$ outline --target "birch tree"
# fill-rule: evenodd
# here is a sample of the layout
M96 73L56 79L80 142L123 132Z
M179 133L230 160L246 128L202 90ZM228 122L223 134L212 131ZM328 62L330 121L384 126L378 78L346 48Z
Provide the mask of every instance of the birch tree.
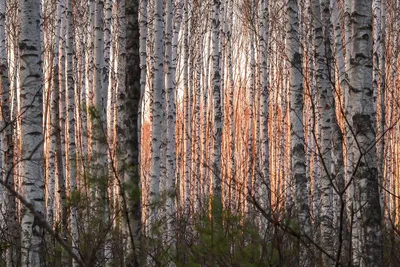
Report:
M251 0L250 5L249 23L250 41L250 70L249 77L250 81L248 95L249 99L248 100L249 119L247 147L248 151L247 180L245 193L246 191L247 193L245 197L247 197L253 194L253 170L254 164L253 155L253 143L254 121L254 117L255 87L255 51L255 40L254 33L255 15L254 17L255 9L255 1ZM251 203L247 203L246 209L249 214L250 212Z
M51 71L52 82L49 89L48 87L50 99L50 112L49 116L50 122L50 129L48 129L49 135L48 158L47 162L48 168L46 172L47 178L46 199L47 218L52 225L56 218L56 214L53 213L56 211L56 181L59 174L57 158L58 140L60 136L59 130L60 124L59 122L60 118L59 110L60 104L60 81L59 55L59 51L61 28L61 17L64 7L60 1L56 1L56 13L54 14L55 26L54 47L53 49L54 53L51 64Z
M67 43L66 78L67 98L67 134L68 138L67 147L66 176L69 186L68 190L69 192L69 197L77 193L77 163L76 142L75 129L76 124L75 117L75 108L76 104L75 97L75 85L73 73L74 62L73 59L74 52L73 18L72 14L73 10L72 0L67 0ZM79 236L78 229L77 205L71 205L69 215L69 227L71 235L71 242L74 254L77 254L78 240ZM77 261L73 258L72 266L77 267L78 265Z
M372 4L373 12L373 79L374 101L376 101L377 117L377 147L378 181L382 186L384 183L384 161L385 139L384 133L385 129L385 97L386 93L385 82L386 66L385 58L386 20L386 0L374 0ZM384 194L383 190L380 190L380 202L382 209L384 205Z
M43 113L42 78L43 74L41 62L41 39L40 35L41 31L41 1L37 0L30 0L28 1L19 1L21 24L19 42L19 83L20 87L19 102L19 111L21 123L20 127L21 133L21 161L19 164L20 172L22 179L21 193L34 207L35 211L40 214L44 214L44 191L43 160ZM25 266L44 266L44 254L43 231L42 227L36 223L36 219L32 212L25 207L21 207L21 242L22 248L21 263Z
M212 196L215 200L219 202L221 197L221 157L222 135L222 115L221 100L220 79L221 81L219 66L219 41L218 41L220 21L219 20L220 0L213 0L212 11L212 71L211 69L212 76L211 85L213 96L213 112L214 116L213 133L213 139L214 143L213 147L212 176Z
M140 64L139 41L139 5L138 1L127 0L129 1L120 0L118 3L119 7L119 13L121 22L119 38L118 71L117 116L117 136L119 141L118 150L119 151L118 172L119 182L123 184L121 192L122 202L122 209L124 213L124 221L123 232L126 236L126 254L125 263L135 266L139 266L140 231L141 223L140 201L138 193L139 189L139 135L140 121L139 114L141 95ZM132 199L131 195L127 190L134 192Z
M166 89L166 120L167 118L166 137L167 141L166 148L166 184L165 188L167 195L165 206L165 212L167 223L166 238L167 242L174 244L175 235L173 231L174 226L175 208L175 181L176 173L175 175L176 167L175 131L176 125L176 101L175 97L176 93L175 81L177 54L176 45L179 29L174 29L176 36L173 35L173 30L174 12L172 0L167 0L166 5L166 17L167 17L165 25L165 49ZM180 9L176 9L175 12L180 12ZM177 22L174 27L178 27Z
M153 87L153 102L151 108L151 157L150 170L149 193L150 209L148 213L150 217L150 225L147 226L151 228L151 224L155 222L157 218L157 208L155 207L159 198L160 171L161 153L161 146L163 109L162 96L164 88L164 80L163 69L164 65L163 46L163 31L164 27L163 16L163 3L160 1L156 1L155 4L154 38L154 56L155 63L152 70L154 74Z
M94 50L94 57L95 69L93 77L94 82L93 87L94 106L92 111L93 129L93 141L92 145L93 157L96 162L95 167L95 174L99 188L96 194L100 195L106 193L106 188L107 182L105 180L107 176L106 165L107 148L106 143L106 122L107 94L107 87L103 83L104 79L103 75L109 75L103 70L104 66L104 33L103 29L104 25L104 2L101 0L96 0L95 7ZM98 196L96 197L104 199L104 196Z
M289 69L290 108L291 140L290 144L291 156L291 172L295 187L295 208L301 231L310 236L311 230L309 214L310 214L307 186L306 174L304 141L303 122L303 93L302 60L302 56L299 49L298 36L299 32L298 5L296 0L288 0L287 11L288 20L287 23L287 29L286 52L290 66ZM307 261L307 257L305 253L306 248L302 247L301 252L301 262Z
M232 61L233 53L233 49L232 45L233 41L232 35L233 27L233 4L234 0L230 0L228 9L229 11L229 19L227 35L228 48L227 59L227 68L229 80L229 85L230 89L229 94L229 115L230 141L230 162L231 166L230 173L229 198L230 202L230 209L235 212L236 194L236 173L235 150L235 127L234 106L235 88L233 68L233 59ZM206 133L204 130L204 138L206 137ZM205 120L207 116L203 115Z
M190 208L190 195L191 173L192 150L191 149L192 145L191 138L191 113L192 109L191 108L192 102L190 101L192 92L190 91L189 84L189 60L190 56L189 25L190 21L189 16L189 0L185 0L184 7L184 50L183 75L184 97L184 136L185 158L184 187L183 202L185 206L185 211L188 216Z
M10 82L9 78L8 55L6 29L6 5L5 1L0 1L0 70L0 99L1 103L0 107L2 131L0 135L2 167L0 179L6 183L12 188L14 188L14 165L13 161L14 151L13 137L14 127L14 123L11 117L11 99L12 99ZM17 208L15 198L8 190L4 190L3 193L2 213L4 214L4 226L10 237L14 239L18 239L18 235ZM6 251L5 259L7 266L14 267L18 260L18 256L16 246L14 245L7 248Z
M333 93L331 77L331 60L329 38L330 23L326 24L326 18L322 14L321 10L329 9L327 5L327 1L323 0L321 6L319 0L313 0L312 5L314 36L314 48L316 68L316 79L318 99L318 107L320 116L319 120L321 141L317 145L318 151L323 169L321 175L321 199L322 203L321 208L321 236L322 244L328 253L332 254L333 227L332 223L333 219L333 211L332 207L333 201L333 191L331 173L332 156L331 149L331 139L332 135L331 114L335 114L335 110L333 110ZM324 265L330 265L329 259L325 256L323 256Z
M268 24L269 16L269 0L262 0L260 3L260 20L259 24L260 28L260 42L259 47L260 69L260 76L259 76L261 88L261 109L260 113L261 119L260 121L261 125L261 163L262 179L261 183L257 184L257 187L259 191L258 197L260 198L261 203L263 203L266 210L271 209L271 192L269 160L269 146L268 125L269 107L268 64L269 55L268 54L269 28Z
M323 11L325 28L330 22L330 43L333 53L331 59L333 66L331 72L333 72L335 81L333 89L333 105L331 114L332 132L332 158L331 173L334 188L333 207L333 226L336 231L338 231L336 241L334 247L338 247L337 253L336 257L341 257L343 260L348 253L348 234L347 212L345 206L346 204L344 162L344 152L343 148L344 142L343 132L339 125L339 121L341 118L336 116L336 110L340 110L340 114L343 114L343 91L345 88L345 79L344 58L342 48L340 21L338 15L338 7L336 1L330 0L329 7L329 11L326 7Z
M372 32L372 0L366 1L356 0L352 0L350 8L351 20L350 19L351 38L349 50L349 100L347 103L353 137L355 141L350 148L351 158L356 160L352 165L354 175L353 180L357 186L356 197L353 201L358 201L359 213L360 215L355 218L361 247L361 255L352 255L356 258L360 256L359 261L360 266L382 266L382 245L381 218L378 184L378 174L375 142L376 140L376 112L373 99L372 54L373 48L372 43L373 39Z
M56 196L57 204L57 217L61 223L61 231L65 233L67 232L67 216L65 172L66 152L66 138L65 134L66 116L66 77L66 37L67 33L66 26L67 9L65 0L60 0L61 13L60 20L60 35L59 58L58 62L59 66L59 87L59 112L58 129L56 137L56 147L57 169L58 174L56 182L57 198Z

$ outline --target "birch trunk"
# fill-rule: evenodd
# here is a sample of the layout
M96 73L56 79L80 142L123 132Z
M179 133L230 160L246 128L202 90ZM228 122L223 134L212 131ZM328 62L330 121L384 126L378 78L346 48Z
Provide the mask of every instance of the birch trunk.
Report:
M268 134L269 100L269 84L268 61L269 57L268 52L269 30L268 20L269 20L269 0L260 0L260 34L259 54L260 62L260 77L259 75L260 82L261 98L260 102L261 108L260 112L261 120L260 118L261 126L261 164L262 180L256 186L258 192L258 197L264 209L269 212L271 205L271 192L269 160L269 138ZM264 225L265 221L261 224Z
M332 114L336 114L333 108L333 92L331 76L331 58L329 38L330 25L329 20L329 15L322 14L322 10L329 10L327 2L323 0L320 7L320 0L313 0L312 5L314 36L314 49L316 68L316 79L318 99L320 134L320 142L317 142L317 149L322 167L321 178L321 234L322 244L325 250L331 255L333 254L333 224L333 211L332 207L333 201L333 179L331 175L332 156L331 151L332 124L331 120ZM324 265L328 266L332 265L330 259L323 255L323 259ZM318 199L313 200L318 202Z
M209 34L204 37L204 52L203 69L204 67L202 83L203 81L203 88L202 103L203 101L202 110L202 119L203 117L201 138L202 146L202 159L201 180L203 184L202 195L202 200L203 202L208 194L209 196L210 188L210 181L208 173L210 168L209 151L209 132L210 128L209 121L209 99L208 95L209 91L209 71L210 53L209 51L211 35ZM205 23L205 27L208 27L210 22L210 16L208 11Z
M391 88L397 88L397 79L396 79L398 71L398 67L397 65L398 61L397 57L398 53L398 45L399 36L397 31L395 31L393 38L393 44L394 44L392 60L391 64L392 66L392 70L390 74L390 80L392 84ZM396 196L387 194L387 203L389 203L388 216L391 220L395 220L397 212L396 207ZM389 172L391 176L388 180L386 187L387 192L390 192L390 188L394 188L395 182L395 176ZM393 146L394 136L387 141L391 144L391 148L394 152L395 148ZM395 10L399 10L400 6L400 2L396 0ZM399 27L399 21L395 20L394 28L395 26L396 30ZM393 108L395 100L392 97L391 105Z
M58 221L61 226L58 230L67 235L67 224L66 199L65 182L62 157L62 123L61 117L62 105L61 101L62 93L60 90L64 90L65 84L64 78L65 66L65 59L63 46L65 34L63 30L65 23L65 1L62 0L57 2L56 25L56 32L54 50L54 56L52 64L52 77L53 81L52 86L47 90L50 90L50 141L48 171L48 179L47 183L48 187L47 194L47 220L56 227ZM55 247L56 256L55 254L56 262L61 263L61 255Z
M253 143L254 121L254 117L255 87L255 63L255 45L254 30L253 25L255 22L255 18L254 14L255 10L255 5L254 0L251 1L249 22L250 42L250 78L249 76L250 81L248 94L249 100L248 110L249 112L249 119L247 147L248 148L247 155L248 159L247 164L247 174L246 193L245 198L251 197L253 194L253 169L254 165L253 158L254 154L253 147ZM246 212L251 214L251 203L247 201L246 208Z
M75 126L76 123L75 118L75 94L73 70L74 66L73 56L74 52L73 19L72 15L73 9L72 0L67 0L67 40L66 77L66 82L67 94L66 98L67 102L67 121L66 129L68 140L67 144L66 169L66 178L69 185L68 192L70 198L77 192L77 160ZM78 241L79 235L78 230L77 205L71 205L69 213L69 226L71 238L72 251L76 254L78 254ZM78 267L78 262L73 258L72 265L74 267Z
M19 84L20 88L19 99L19 111L21 123L21 156L22 160L19 165L22 179L21 193L34 207L39 214L44 214L44 191L43 160L43 127L42 123L43 112L42 79L43 73L41 63L41 39L40 35L41 31L41 1L37 0L31 0L27 1L19 1L21 24L19 42ZM21 262L23 266L44 266L44 254L43 231L42 227L37 223L33 213L29 211L26 207L21 207L21 243L22 247Z
M357 165L353 164L352 168L354 173L354 182L357 186L356 197L352 202L358 202L359 214L355 219L355 229L359 234L359 239L361 251L359 262L360 266L382 266L382 247L381 216L378 185L378 174L375 142L376 140L376 122L375 117L376 113L374 105L373 94L372 57L373 51L372 42L373 38L372 33L372 0L365 1L357 0L353 0L350 7L351 15L350 25L352 36L349 51L349 101L347 102L350 118L350 122L356 143L352 144L350 148L351 158L356 159ZM353 255L358 262L357 255Z
M125 265L139 266L139 252L140 247L141 225L140 197L138 193L140 189L139 158L139 130L141 126L139 123L139 114L141 94L140 87L140 66L137 64L140 60L140 49L139 44L135 40L139 39L139 23L138 19L139 9L139 2L130 0L126 1L126 7L124 0L119 0L119 14L121 19L118 61L118 78L119 82L117 97L117 137L119 141L118 151L121 151L118 164L119 168L119 178L131 190L136 193L132 199L126 191L121 189L123 210L125 219L123 229L127 237L126 244L126 252ZM123 27L125 20L126 15L126 28Z
M83 26L80 30L77 29L74 36L76 40L75 42L77 54L75 58L77 61L77 71L76 76L77 78L75 86L76 86L76 98L77 110L76 114L77 122L76 134L77 146L76 154L77 160L77 176L80 178L80 174L85 173L85 169L86 163L84 159L87 155L87 122L86 103L87 97L86 97L87 71L87 51L86 47L87 36L84 32ZM77 181L77 189L82 189L82 192L86 192L83 189L82 184L85 184L85 180L83 178L78 185L79 178ZM83 12L84 15L87 12Z
M228 64L227 68L229 80L229 85L230 89L229 94L229 112L230 144L230 168L231 166L230 173L229 197L230 203L230 210L234 213L236 210L236 174L235 151L235 115L234 102L235 92L235 88L232 57L233 51L232 45L233 41L232 35L233 31L233 0L229 0L229 23L227 35L228 48L227 63ZM204 116L204 121L206 118Z
M104 180L107 172L105 167L106 166L106 157L107 153L106 148L106 120L107 90L103 83L104 79L103 75L104 61L104 33L103 29L104 23L103 24L104 12L104 3L100 0L96 0L94 38L95 36L94 47L95 51L94 56L95 69L93 78L94 82L93 93L94 100L93 104L94 104L92 113L93 133L92 131L93 139L92 148L93 154L93 158L95 162L95 172L94 174L98 184L100 191L106 183ZM96 194L101 193L100 192L96 192Z
M2 145L1 155L2 161L2 169L0 179L7 183L9 187L14 188L13 153L14 149L13 138L13 133L14 123L11 117L11 98L9 74L8 59L8 51L6 35L6 4L4 0L0 0L0 70L0 99L1 103L0 108L1 115L0 120L2 121L3 125L2 131L0 135L0 142ZM7 190L2 189L4 202L1 211L4 212L4 226L11 239L6 241L15 242L18 238L18 231L16 203L14 196ZM5 261L8 267L12 267L16 265L18 260L15 246L9 246L5 252Z
M65 67L66 61L66 20L66 16L67 10L65 4L65 0L60 0L61 15L60 20L60 30L59 63L59 102L59 107L58 105L59 112L56 136L56 149L57 169L58 175L56 181L56 188L57 192L56 196L57 204L56 202L57 212L56 217L61 223L61 227L60 231L67 235L67 215L66 192L65 174L66 150L65 128L66 122L66 71Z
M384 163L385 141L386 140L385 136L386 98L386 48L386 0L374 0L375 10L373 6L374 34L374 85L377 92L377 139L378 180L379 184L383 186L386 182L384 178ZM384 201L384 197L385 193L383 189L384 187L380 187L380 203L382 210L382 216L384 216L384 211L387 204Z
M184 187L184 191L183 198L184 196L185 213L188 217L190 210L190 195L191 173L191 159L192 161L191 148L192 145L191 140L191 92L189 88L189 54L190 50L189 41L189 0L185 0L184 9L184 50L183 75L184 97L184 130L185 128L183 139L184 137L185 156Z
M93 90L94 82L94 55L95 29L95 0L88 0L88 13L87 24L86 47L86 79L87 81L86 86L86 90L82 90L85 92L86 107L85 105L86 110L87 134L87 138L84 138L85 142L84 146L87 148L87 161L89 162L93 159L92 154L93 146L92 148L93 138L92 134L93 128L92 123L90 115L90 110L94 105L94 94ZM84 181L86 182L86 190L90 192L89 188L88 181ZM88 165L88 163L85 164Z
M177 56L177 41L179 29L173 29L173 24L174 12L172 0L167 0L166 9L166 14L167 18L166 22L165 47L165 69L167 70L166 77L166 99L167 103L166 108L166 112L167 116L166 121L167 126L166 129L167 142L166 147L166 188L167 197L165 207L165 213L167 222L166 239L168 243L174 246L176 233L174 233L175 213L175 200L176 194L175 190L176 168L176 147L175 141L176 132L175 134L176 122L176 102L175 97L176 93L175 80ZM180 12L179 8L176 12ZM175 28L179 26L175 24ZM177 20L179 19L179 15L178 16Z
M56 214L54 214L56 210L56 180L58 176L57 159L57 140L59 128L59 90L60 86L59 79L59 48L61 28L61 16L63 11L62 8L61 1L57 1L57 11L55 19L54 17L55 22L54 53L52 60L52 76L51 74L52 80L51 86L46 89L50 91L50 112L49 116L50 120L50 128L49 130L50 134L49 138L48 158L46 176L47 176L46 201L46 216L50 224L53 224L56 219Z
M141 160L141 141L142 133L141 135L142 125L142 110L143 96L145 91L146 85L147 62L146 60L147 52L146 54L147 34L147 7L148 3L147 0L140 0L139 5L139 42L140 66L140 98L138 106L138 113L137 120L138 134L137 138L138 144L138 150L137 154L138 162L138 172L139 180L138 182L141 187L143 192L146 188L146 179L142 174L140 166ZM139 221L145 221L147 209L142 208L141 215L137 216L144 218ZM140 201L144 208L144 200L146 196L143 196Z
M219 66L219 40L218 42L220 20L219 20L220 0L214 0L212 7L212 68L211 72L212 76L211 85L213 96L213 111L214 115L213 134L213 139L214 143L213 150L212 171L213 169L212 178L212 188L211 194L214 200L220 202L221 200L221 157L222 135L222 115L221 100L220 79L221 81ZM218 212L216 209L214 212Z
M194 202L194 214L198 213L201 206L201 202L200 198L202 185L200 181L201 177L200 173L201 159L201 141L200 137L201 125L201 111L200 107L201 93L201 87L202 65L202 58L201 51L204 49L201 42L202 36L197 36L197 56L196 61L195 94L195 101L193 119L193 130L195 138L196 138L193 147L195 158L192 164L192 168L195 176L194 177L195 189L193 193L194 199L191 201Z
M345 145L344 134L338 124L339 120L332 116L332 124L334 125L332 131L333 136L332 138L333 144L332 157L333 161L332 170L333 177L335 177L337 189L337 194L334 198L334 209L334 226L338 230L337 245L338 243L337 260L340 256L343 260L349 258L348 251L349 253L349 234L348 230L349 226L348 221L348 215L346 207L347 201L345 187L345 174L344 143ZM341 115L344 116L344 105L343 101L345 97L347 85L344 54L343 51L343 44L341 34L341 29L339 13L337 1L333 0L330 0L331 26L331 36L334 55L334 60L336 64L335 72L337 76L338 85L336 91L336 98L334 98L335 109L339 110ZM347 128L346 123L345 122L344 129Z
M384 143L385 139L383 135L385 117L384 119L384 102L382 103L384 96L384 88L381 87L384 85L384 76L382 76L383 69L381 69L382 65L381 60L383 59L382 46L382 33L385 29L382 28L382 16L381 12L382 0L372 0L373 24L373 79L372 83L373 87L373 99L375 107L377 112L376 116L377 120L377 127L376 131L377 139L377 145L376 143L377 153L378 181L380 185L384 185L383 174L383 165ZM379 187L380 199L380 206L382 207L381 211L383 211L384 205L383 198L384 192L382 191L383 187Z
M290 65L289 70L290 107L291 141L290 139L291 161L291 178L294 182L295 188L294 197L295 195L295 207L299 225L302 233L311 236L309 200L307 186L305 159L304 134L303 129L303 95L302 56L299 49L298 36L299 25L298 14L298 5L296 0L288 0L287 11L288 20L287 23L287 30L286 51ZM306 248L301 247L300 254L300 262L306 265L309 263L307 259Z
M153 99L151 109L151 148L149 194L149 209L148 214L150 217L148 226L150 231L153 224L156 222L158 214L157 209L157 203L159 199L159 186L160 182L159 178L161 158L161 146L163 109L162 96L164 88L164 83L163 70L164 66L163 47L163 31L164 27L163 16L163 3L160 1L156 1L155 4L154 33L154 60L155 62L152 71L154 75L153 86Z

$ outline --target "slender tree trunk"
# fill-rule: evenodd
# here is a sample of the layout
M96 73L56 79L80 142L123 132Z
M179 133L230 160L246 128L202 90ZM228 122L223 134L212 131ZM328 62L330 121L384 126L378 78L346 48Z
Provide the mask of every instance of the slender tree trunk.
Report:
M106 158L107 154L106 145L106 116L105 116L107 104L107 87L103 85L104 75L108 75L107 71L103 71L104 65L104 33L103 29L104 25L104 2L101 0L96 0L95 8L94 49L94 57L95 69L93 79L94 80L93 95L94 104L92 112L92 118L91 118L93 126L92 130L93 140L92 144L93 160L96 162L94 175L99 187L99 191L96 190L97 197L102 199L105 197L98 194L106 193L103 190L107 183L105 180L107 176L106 166Z
M212 71L211 69L212 79L211 84L213 95L213 110L214 116L213 135L214 147L213 145L212 178L212 187L211 192L213 197L215 201L221 201L221 156L222 134L222 115L221 100L220 79L221 81L219 66L219 46L218 37L220 21L219 18L220 0L214 0L212 7Z
M268 52L269 30L268 20L269 20L269 0L261 0L260 3L260 33L259 55L260 61L260 74L259 76L261 89L261 108L260 112L261 120L261 173L262 180L257 183L256 187L258 191L258 198L266 211L269 212L271 208L271 194L270 171L269 164L270 160L269 149L269 142L268 129L269 119L268 121L269 113L269 81L268 83L269 75L268 68L269 56ZM264 221L260 221L261 229L264 229L266 222Z
M249 102L248 109L249 113L248 124L249 122L247 145L247 181L245 190L246 194L245 197L246 199L252 195L253 195L253 172L254 162L253 158L254 154L253 144L254 138L253 134L254 132L254 122L255 82L255 73L256 69L255 54L255 47L254 28L255 18L254 14L255 10L255 2L256 1L252 0L250 6L249 28L250 40L250 78L249 76L250 82L248 90L248 104ZM251 210L251 202L246 202L246 211L250 216Z
M165 69L167 70L166 75L166 99L167 103L166 108L167 119L166 124L167 124L166 133L167 138L166 151L166 186L165 188L167 195L165 207L165 213L167 222L166 237L167 242L166 247L170 245L174 246L176 241L175 239L176 233L174 233L175 221L175 202L176 194L175 190L176 168L176 150L175 145L176 112L176 99L175 101L176 91L175 80L177 56L177 41L179 30L175 28L180 21L174 24L173 26L174 18L174 10L172 0L167 0L166 11L167 21L166 19L165 50ZM178 13L176 20L181 20L180 14ZM181 8L175 11L180 13Z
M191 138L191 101L190 101L192 92L190 91L189 86L190 79L189 78L189 55L190 51L189 38L189 0L185 0L184 9L184 49L183 76L184 98L184 137L185 156L184 187L184 191L183 198L184 196L185 215L188 216L190 212L190 196L191 174L191 164L192 156L191 145L192 147Z
M335 117L335 111L333 108L333 92L331 76L331 57L329 40L330 36L329 32L330 28L329 17L321 12L329 9L327 1L323 0L321 6L319 0L314 0L312 3L313 24L314 32L314 47L316 71L316 79L318 100L320 135L321 137L320 142L316 142L322 168L321 177L321 199L322 203L321 208L321 238L322 244L327 253L333 255L333 223L333 179L331 175L332 155L331 150L332 124L331 119L333 114ZM323 259L324 265L328 266L332 264L329 258L323 255ZM318 199L313 200L318 202Z
M302 233L311 236L309 200L307 186L306 174L304 141L303 124L303 97L302 56L299 49L298 36L299 23L298 16L298 3L294 0L288 0L287 11L288 20L287 25L287 30L286 51L290 66L289 71L290 105L291 140L290 139L291 161L291 176L295 185L295 206L298 223ZM309 265L306 248L301 245L300 252L300 262L305 265Z
M57 169L58 174L56 182L57 198L56 196L57 204L57 217L60 221L63 234L67 235L67 220L66 187L65 179L66 145L65 127L67 114L66 113L66 40L66 34L67 36L66 28L67 10L65 4L65 0L60 0L61 13L60 30L59 63L59 100L59 120L57 125L56 140L56 147Z
M138 18L139 28L139 43L140 65L140 99L138 105L138 113L137 120L138 134L137 138L138 142L138 150L137 154L138 162L138 168L139 186L141 186L143 193L146 189L146 177L143 175L142 177L141 165L142 159L141 161L142 128L142 120L143 98L146 86L147 62L146 58L147 56L146 43L147 45L147 10L148 0L139 0L139 14ZM145 227L146 226L145 221L147 217L146 213L148 209L142 208L141 214L137 217L144 219L138 221L143 221ZM140 201L143 208L144 206L145 195L143 196Z
M352 202L358 202L359 212L360 215L355 218L356 229L359 233L359 237L361 248L361 253L359 262L360 266L382 266L383 262L382 234L380 226L381 222L381 215L378 185L378 174L375 141L376 141L376 122L375 118L376 112L374 105L373 95L372 56L372 0L367 1L353 0L350 7L351 15L350 25L352 36L351 36L349 60L350 61L349 76L349 100L347 103L349 109L350 121L352 133L356 142L352 144L350 148L351 158L356 160L352 167L354 175L352 178L357 187L356 197ZM359 255L353 255L354 258Z
M119 181L130 186L125 190L121 187L122 205L124 213L124 233L128 236L126 241L127 245L125 264L128 266L139 266L139 254L141 230L141 222L140 199L139 191L140 185L139 162L139 139L140 119L141 83L141 75L139 62L140 62L140 47L137 41L139 38L139 5L138 1L127 0L125 5L124 0L120 0L119 5L119 12L121 20L120 33L118 61L118 79L120 83L118 87L117 100L117 135L119 142L120 159L118 163L119 169ZM125 30L123 26L126 15L126 36L124 33ZM128 188L136 194L128 194Z
M73 60L74 48L73 24L72 15L73 9L72 0L67 0L67 39L66 78L66 84L67 92L66 90L67 110L66 131L68 137L66 159L66 176L69 186L67 190L70 198L77 194L77 160L75 126L76 123L75 118L75 93L73 71L74 64ZM74 254L78 254L78 241L79 235L78 230L77 205L71 205L69 211L69 226L71 237L71 243ZM78 265L77 261L73 258L72 265L73 267L77 267Z
M339 110L340 118L332 117L331 119L333 127L332 132L332 140L333 144L332 157L332 175L335 179L337 190L336 194L334 196L334 226L338 234L335 244L335 248L338 248L336 257L337 261L342 260L342 262L349 258L348 252L349 250L349 234L348 230L349 226L347 208L346 209L347 202L345 186L345 152L343 147L345 143L344 136L344 131L339 126L339 120L343 121L343 115L345 115L344 106L344 101L347 88L345 61L343 50L343 44L341 34L341 29L339 13L337 1L333 0L330 0L331 38L331 43L334 53L333 59L336 67L335 72L338 85L336 88L334 96L334 106L333 110ZM347 124L345 121L343 129L347 129Z
M52 62L51 75L52 81L49 88L48 88L50 112L49 116L50 122L50 129L47 130L50 135L47 140L49 140L47 166L48 170L46 170L47 181L46 196L46 213L47 219L52 225L56 219L56 189L56 180L58 176L57 159L57 140L59 128L59 95L60 97L59 90L60 86L59 75L60 70L59 67L59 49L61 29L61 16L63 11L62 8L61 1L57 1L57 11L54 18L55 22L54 53L50 58L52 58Z
M152 71L154 75L153 86L153 99L151 109L151 149L150 170L149 193L149 209L148 214L150 217L148 227L150 227L149 232L148 231L150 237L155 237L155 234L151 228L156 225L155 223L158 217L158 211L159 191L161 166L161 149L162 145L161 143L163 124L163 109L162 96L164 89L164 79L163 70L164 66L163 45L163 32L164 28L163 15L163 1L155 1L154 34L154 65ZM154 246L150 252L152 254L156 252ZM150 258L149 266L154 264Z
M229 11L229 24L227 34L228 49L227 62L228 65L227 68L229 80L229 85L230 89L229 94L229 119L230 139L230 173L229 196L230 209L233 214L236 210L236 172L235 151L236 143L235 136L235 113L234 104L235 92L235 88L232 57L233 57L233 49L232 45L233 41L232 39L233 29L233 1L235 0L230 0L228 9Z
M2 151L1 155L2 161L2 169L0 179L7 183L9 187L14 188L14 171L13 156L14 152L13 135L14 123L11 117L11 101L12 97L9 77L8 56L7 42L5 28L6 30L6 4L4 0L0 0L0 70L0 99L1 103L0 108L1 113L0 118L2 122L2 128L0 136L0 142L2 145ZM17 217L16 202L14 196L7 190L3 190L3 202L1 212L4 212L4 226L10 238L9 242L18 243L19 238ZM5 252L5 261L8 267L15 267L18 261L16 250L16 245L12 245L7 248Z
M379 42L379 44L374 55L375 56L379 57L378 62L373 62L379 64L378 69L378 78L379 85L376 89L378 90L377 109L378 114L377 119L378 117L377 136L378 140L377 146L378 168L378 180L380 185L383 185L380 189L380 202L382 210L382 216L384 216L385 210L387 206L384 197L385 193L383 189L386 182L384 175L384 171L385 163L384 159L385 147L385 142L387 139L385 134L386 116L386 0L381 0L381 6L379 14L377 9L375 9L374 20L376 19L376 23L374 26L375 31L379 32L379 38L374 39L375 42Z
M388 94L393 96L394 91L397 85L397 81L396 77L398 71L397 62L398 49L398 45L399 36L396 30L393 37L393 49L392 60L391 64L392 68L390 75L391 86L387 88L391 88L391 94ZM394 221L396 217L396 195L387 194L385 201L388 205L388 212L387 216L390 221ZM391 192L394 187L394 182L395 178L394 174L394 170L392 172L388 171L389 176L385 188L387 192ZM394 144L394 135L392 132L389 136L388 144L391 146L391 150L394 151L393 142ZM400 2L396 1L396 4L394 8L396 11L399 10ZM394 28L398 28L399 24L399 20L395 20ZM391 107L394 107L394 97L392 97L390 104ZM394 169L394 166L392 167L389 159L387 166ZM394 112L392 108L391 119L394 115Z
M37 0L31 0L27 1L19 1L19 5L21 17L21 24L19 42L20 69L19 76L19 86L20 90L19 99L19 111L21 123L21 161L19 164L21 175L23 180L21 190L23 196L33 205L35 210L40 214L44 214L44 191L43 160L43 127L42 123L43 111L42 81L43 73L41 65L41 39L40 35L41 17L41 1ZM21 262L23 266L44 266L44 257L43 228L37 223L33 214L25 207L21 207L21 233L22 254Z
M86 59L87 60L86 65L87 78L86 91L86 102L87 116L89 116L86 120L87 120L87 156L87 161L91 162L92 156L92 143L93 135L92 133L93 129L91 121L90 114L90 108L94 106L94 94L93 90L94 86L94 60L95 24L95 8L96 4L95 0L89 0L88 3L87 33L86 40L86 50L87 54Z

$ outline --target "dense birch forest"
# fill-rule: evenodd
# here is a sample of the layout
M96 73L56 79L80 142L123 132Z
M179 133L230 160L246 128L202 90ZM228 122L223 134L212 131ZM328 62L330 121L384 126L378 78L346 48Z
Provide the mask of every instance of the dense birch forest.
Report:
M98 267L181 266L348 266L361 267L400 266L400 81L399 68L400 0L0 0L0 267Z

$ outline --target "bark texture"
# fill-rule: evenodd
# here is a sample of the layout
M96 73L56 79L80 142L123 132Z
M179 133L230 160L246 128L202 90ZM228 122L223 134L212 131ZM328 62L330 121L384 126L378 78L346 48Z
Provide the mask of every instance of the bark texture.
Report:
M352 182L356 185L355 197L352 201L357 203L355 206L360 208L356 211L355 222L355 228L356 232L352 232L360 244L360 250L356 248L353 255L353 259L362 266L382 266L383 262L380 202L379 200L377 158L375 142L376 142L376 113L373 96L372 57L373 46L372 45L373 38L372 33L372 0L365 1L357 0L352 0L350 7L350 21L351 37L349 53L349 100L347 103L349 110L349 117L351 124L351 130L355 142L351 144L349 154L354 161L351 166L354 174Z
M45 211L44 193L43 150L43 100L42 79L43 75L41 55L41 1L37 0L21 1L19 3L21 21L19 43L19 54L20 58L19 77L20 94L19 99L19 105L21 140L21 162L19 163L20 173L22 180L21 193L34 207L35 211L40 214L44 215ZM23 266L44 266L44 256L43 229L32 212L25 207L21 207L21 243L23 248L21 262Z

